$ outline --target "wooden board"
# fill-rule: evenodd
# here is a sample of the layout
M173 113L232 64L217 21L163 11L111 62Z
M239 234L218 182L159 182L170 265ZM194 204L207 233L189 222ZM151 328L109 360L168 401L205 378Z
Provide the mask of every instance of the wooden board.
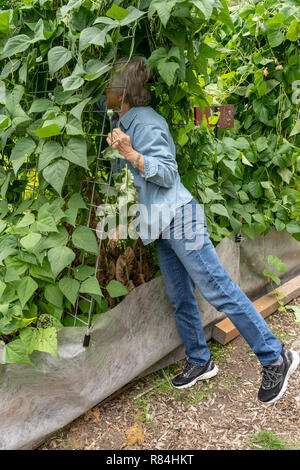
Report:
M212 338L219 342L223 346L235 338L240 334L228 317L213 326ZM253 302L254 305L263 317L264 318L277 310L279 306L276 295L271 292ZM286 304L288 303L296 297L300 295L300 274L275 290L277 290L286 296L279 296L279 300Z
M234 126L234 105L229 104L229 105L212 106L209 108L205 107L204 113L208 122L210 115L210 109L213 116L218 110L220 113L219 119L217 125L220 128L230 128ZM200 107L194 107L195 125L201 124L203 118L203 114ZM215 127L215 124L207 124L211 127Z

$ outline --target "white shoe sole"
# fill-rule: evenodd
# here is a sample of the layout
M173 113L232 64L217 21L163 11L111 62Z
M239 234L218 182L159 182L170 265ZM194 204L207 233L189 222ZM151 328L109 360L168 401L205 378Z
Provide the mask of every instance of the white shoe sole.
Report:
M293 360L291 365L286 376L284 383L281 390L277 396L273 399L267 402L260 402L266 404L270 404L275 402L281 398L285 392L287 388L289 377L294 373L298 366L300 361L299 353L295 351L290 350L293 356Z
M192 387L198 380L202 380L207 379L214 377L218 373L219 369L218 369L217 365L214 365L214 368L211 370L196 378L191 382L187 384L179 386L173 385L175 388L182 389Z

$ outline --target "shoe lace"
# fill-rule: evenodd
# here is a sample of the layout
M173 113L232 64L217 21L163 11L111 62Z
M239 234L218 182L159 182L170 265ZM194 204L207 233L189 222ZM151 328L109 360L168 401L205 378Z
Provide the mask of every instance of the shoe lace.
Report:
M184 367L183 373L181 374L185 377L188 377L189 375L189 373L194 366L194 365L188 362L187 362Z
M263 377L262 380L262 388L266 390L270 389L274 387L281 381L282 377L283 374L277 369L276 371L275 367L269 366L264 366L262 372Z

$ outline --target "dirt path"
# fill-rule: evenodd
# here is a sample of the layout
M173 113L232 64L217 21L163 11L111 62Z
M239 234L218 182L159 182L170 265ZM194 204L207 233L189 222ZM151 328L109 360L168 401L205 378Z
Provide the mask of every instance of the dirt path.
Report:
M210 340L209 344L213 358L219 366L219 374L212 379L198 383L190 389L178 390L173 388L170 379L183 367L184 360L142 379L131 388L112 400L101 406L97 406L59 431L38 449L50 450L57 449L115 450L122 449L150 450L160 449L171 450L224 449L228 450L262 448L266 445L265 441L253 440L260 431L267 431L267 441L270 437L270 432L276 434L284 448L300 449L300 366L290 379L288 389L283 398L274 404L264 405L257 401L257 392L261 382L260 365L247 344L240 336L224 347ZM300 323L295 323L295 313L288 309L286 312L277 312L267 319L270 328L287 347L300 351ZM300 304L300 297L289 305Z

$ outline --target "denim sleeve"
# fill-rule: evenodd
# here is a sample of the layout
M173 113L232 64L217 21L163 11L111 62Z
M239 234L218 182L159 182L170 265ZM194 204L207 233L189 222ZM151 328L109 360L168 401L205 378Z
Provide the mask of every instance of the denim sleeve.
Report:
M169 143L167 132L162 128L153 124L149 125L139 125L135 130L133 142L134 149L144 156L144 165L145 173L140 175L147 181L154 183L157 185L168 188L172 186L178 174L178 167L174 153Z

